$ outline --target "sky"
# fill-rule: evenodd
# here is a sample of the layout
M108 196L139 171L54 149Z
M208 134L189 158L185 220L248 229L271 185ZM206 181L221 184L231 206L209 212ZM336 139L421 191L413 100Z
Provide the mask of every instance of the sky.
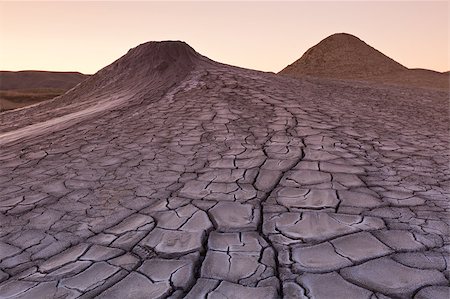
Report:
M423 68L441 71L449 71L449 1L348 1L284 1L232 1L224 2L214 1L192 2L188 1L142 2L116 1L82 2L0 1L0 70L31 70L76 71L91 74L108 65L123 55L131 48L148 41L159 40L183 40L193 47L196 51L216 61L252 69L277 72L301 57L305 51L333 33L344 32L355 35L373 47L409 68Z

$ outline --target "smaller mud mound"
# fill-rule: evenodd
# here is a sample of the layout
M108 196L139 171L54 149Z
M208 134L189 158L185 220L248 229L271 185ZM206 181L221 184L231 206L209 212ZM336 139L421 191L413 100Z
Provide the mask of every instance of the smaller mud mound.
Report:
M303 56L292 64L288 66L279 73L283 74L298 77L306 75L339 79L362 79L406 70L407 68L398 63L367 44L358 38L352 35L344 33L340 33L329 36L318 44L307 50Z
M305 52L303 56L292 64L283 69L280 74L298 78L307 76L333 79L352 80L372 82L379 84L398 85L431 89L445 90L449 91L449 73L441 73L429 70L417 69L409 69L400 64L367 44L358 38L352 35L344 33L340 33L329 36L325 39Z

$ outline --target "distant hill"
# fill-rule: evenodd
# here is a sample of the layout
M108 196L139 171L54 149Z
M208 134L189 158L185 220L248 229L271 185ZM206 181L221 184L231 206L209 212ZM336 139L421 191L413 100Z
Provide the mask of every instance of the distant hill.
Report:
M9 71L0 71L0 90L34 89L39 88L44 88L69 89L88 78L90 76L77 72L61 72L39 71L19 71L15 72Z
M302 77L309 76L336 79L368 81L373 81L379 83L395 84L429 88L449 89L449 74L420 69L409 69L367 44L355 36L345 33L337 33L326 38L316 45L309 49L296 61L282 70L279 74L295 77Z
M59 72L37 71L20 71L16 72L8 71L0 71L0 111L10 110L23 107L53 98L62 94L68 90L89 77L89 75L85 75L78 72Z

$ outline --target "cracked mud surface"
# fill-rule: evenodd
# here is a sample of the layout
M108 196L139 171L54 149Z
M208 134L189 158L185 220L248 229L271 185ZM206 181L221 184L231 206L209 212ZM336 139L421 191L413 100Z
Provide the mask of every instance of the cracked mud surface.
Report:
M130 93L125 102L92 111L77 121L27 131L27 124L49 121L46 104L0 116L1 124L14 122L14 126L5 126L0 134L0 270L0 298L223 298L448 298L450 273L449 202L450 193L448 92L321 80L296 80L209 62L198 62L175 84L158 85L152 94ZM14 130L22 130L20 137L12 138ZM54 113L62 117L62 108Z

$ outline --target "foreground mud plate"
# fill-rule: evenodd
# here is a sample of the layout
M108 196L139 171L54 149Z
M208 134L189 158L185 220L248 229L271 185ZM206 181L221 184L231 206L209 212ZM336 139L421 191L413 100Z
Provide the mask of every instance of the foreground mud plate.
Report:
M58 99L20 110L0 114L0 222L0 298L254 298L417 298L449 298L449 195L448 93L444 91L313 79L300 80L219 64L202 56L182 42L144 43Z

